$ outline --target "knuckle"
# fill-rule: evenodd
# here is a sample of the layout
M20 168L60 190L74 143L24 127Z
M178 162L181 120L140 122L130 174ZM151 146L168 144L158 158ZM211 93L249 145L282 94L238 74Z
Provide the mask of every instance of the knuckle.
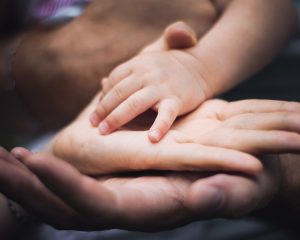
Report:
M108 116L105 121L106 121L110 128L114 129L116 127L120 126L121 116L117 116L114 114L112 114Z
M124 93L122 88L117 86L115 87L114 87L112 91L114 92L112 92L113 96L114 96L119 100L123 100L124 98Z
M138 110L141 103L141 99L137 97L134 98L132 98L129 102L128 100L127 105L128 110L132 112L136 112Z
M107 92L112 89L114 88L114 82L116 82L112 79L109 79L107 82Z
M99 103L96 109L96 113L100 115L101 116L106 115L108 111L104 104L103 103Z

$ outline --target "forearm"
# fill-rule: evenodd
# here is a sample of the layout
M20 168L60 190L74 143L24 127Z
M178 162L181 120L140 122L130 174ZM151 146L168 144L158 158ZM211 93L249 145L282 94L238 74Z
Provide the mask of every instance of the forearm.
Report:
M196 47L187 50L199 60L201 75L206 81L210 90L211 88L211 95L215 95L225 91L252 75L269 63L285 44L295 31L297 24L297 16L292 4L289 0L275 0L271 2L266 0L240 0L222 1L216 1L216 6L220 13L220 18L207 34L198 43Z

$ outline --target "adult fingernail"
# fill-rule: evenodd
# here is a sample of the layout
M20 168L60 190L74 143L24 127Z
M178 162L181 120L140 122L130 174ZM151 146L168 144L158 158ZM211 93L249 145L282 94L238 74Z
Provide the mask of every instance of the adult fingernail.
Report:
M11 154L18 160L22 162L26 156L28 156L32 154L31 152L25 149L19 147L15 147L15 148L11 150Z
M107 122L106 121L102 121L99 126L99 130L102 135L105 135L109 133L110 132L110 128Z
M161 136L161 131L157 129L154 129L149 131L149 136L150 140L157 142L160 140Z
M90 121L91 123L94 127L98 125L100 121L100 119L97 113L93 112L90 116Z

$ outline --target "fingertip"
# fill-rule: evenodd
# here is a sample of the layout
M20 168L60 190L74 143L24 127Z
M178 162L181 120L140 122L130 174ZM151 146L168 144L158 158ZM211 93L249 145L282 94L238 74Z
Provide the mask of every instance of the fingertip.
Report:
M250 174L255 174L259 173L264 170L262 169L264 168L262 162L260 160L253 156L249 155L248 158L244 158L244 161L242 161L242 165L245 171L249 173Z
M11 154L17 159L22 162L24 158L28 157L33 154L31 153L33 152L31 152L28 150L22 147L16 147L11 150Z
M257 159L257 161L253 162L253 166L252 169L254 174L255 174L259 173L263 171L264 167L262 163L262 162Z
M102 121L99 125L99 131L101 135L106 135L110 133L111 131L111 129L108 123L106 122L108 121Z
M195 32L190 26L183 22L176 22L168 27L165 31L164 36L165 34L166 45L171 49L185 48L189 48L195 46L197 42L197 36Z
M263 170L263 165L261 161L257 158L254 156L250 154L233 150L233 152L231 151L230 155L227 155L226 158L228 162L224 165L228 165L229 161L230 162L232 169L232 170L247 173L245 174L255 175ZM224 156L228 153L224 152Z
M151 141L155 143L159 142L161 140L162 136L162 132L158 129L150 129L148 135L148 136L150 140Z
M98 126L100 122L100 118L98 114L96 112L92 112L94 113L91 113L89 118L90 122L94 128L95 127Z

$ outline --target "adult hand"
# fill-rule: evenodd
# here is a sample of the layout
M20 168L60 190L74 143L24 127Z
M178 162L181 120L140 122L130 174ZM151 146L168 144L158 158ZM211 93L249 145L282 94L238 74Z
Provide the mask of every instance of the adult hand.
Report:
M30 170L38 176L39 183L30 183L32 176L36 182L37 178L32 175L22 178L18 184L28 183L27 191L37 190L36 186L44 186L39 195L45 196L44 191L50 191L44 188L45 184L51 190L50 193L72 209L76 211L76 215L63 211L49 201L45 203L49 206L44 208L36 205L30 196L40 199L37 193L25 195L30 199L18 198L19 192L10 192L10 196L26 206L47 222L59 228L92 229L103 229L113 227L146 231L164 229L181 225L194 220L215 217L236 217L264 207L277 196L283 193L280 187L288 174L283 174L286 169L278 165L278 156L272 155L263 160L264 166L262 171L251 175L223 173L200 174L196 173L179 173L169 172L152 174L142 173L133 175L113 176L107 176L96 179L82 175L70 165L56 158L44 155L32 155L19 149L14 151L15 155L21 156L22 160ZM246 129L250 126L257 126L272 129L297 129L292 116L297 114L299 105L295 103L251 100L228 103L221 101L215 101L207 102L210 110L201 111L193 113L198 117L210 118L215 119L214 129L207 127L207 131L216 131L220 126L220 119L232 119L226 123L227 127L239 123L240 130ZM184 129L187 133L193 129L183 125L192 120L187 117L185 122L180 122L174 127ZM272 120L273 113L290 113L279 121L277 117ZM247 121L246 115L258 114L261 118L252 118L254 121ZM240 139L236 147L245 149ZM6 178L7 182L16 181L16 178ZM67 221L59 221L55 219L67 219ZM42 198L39 202L46 202ZM219 118L215 120L216 113ZM289 136L294 138L297 134ZM6 169L2 168L6 172L10 172ZM171 219L170 223L165 219ZM51 209L50 213L47 209Z
M46 222L60 229L71 229L100 230L112 228L117 228L144 231L154 231L163 230L183 225L196 220L218 217L235 217L243 215L266 205L278 191L280 176L276 159L265 161L264 170L254 176L242 175L234 175L221 173L211 174L165 172L147 173L142 173L135 175L111 176L101 177L97 179L80 174L76 169L67 163L52 156L42 155L32 155L23 149L15 149L14 152L21 160L35 175L21 168L17 168L11 164L2 161L0 170L1 190L40 217ZM18 174L18 178L10 176L4 172ZM20 194L20 189L26 189L26 194Z
M252 100L229 103L221 100L210 100L203 104L194 112L189 115L178 120L166 136L158 144L154 144L149 141L147 135L147 122L151 122L152 118L148 115L144 115L142 119L138 119L123 129L106 136L100 135L97 129L89 125L89 113L93 110L97 99L95 99L75 121L56 136L50 149L51 153L69 162L82 172L88 174L105 174L123 171L135 171L156 169L160 170L197 171L209 171L216 170L239 171L246 173L252 173L261 170L261 162L251 154L263 154L275 152L287 152L300 151L300 137L296 132L300 132L300 126L298 122L299 115L296 111L300 109L300 103L260 100Z
M1 147L0 148L0 166L1 170L0 179L0 192L6 196L11 198L23 204L23 207L27 208L33 214L37 216L43 221L43 215L48 214L54 216L56 215L51 213L51 209L47 208L49 204L58 211L64 212L66 216L70 217L73 215L74 219L76 219L76 213L59 199L49 192L41 182L34 176L30 170L16 158L11 154ZM60 215L58 218L57 214L54 222L48 221L51 224L56 225L54 224L64 223L67 219ZM28 156L32 154L26 150L21 152L23 153L22 157ZM10 218L6 218L11 221L6 223L12 225L14 216L10 216ZM38 211L36 213L35 208L44 210L42 214ZM35 201L35 199L39 199L41 201ZM30 207L34 204L34 208Z

